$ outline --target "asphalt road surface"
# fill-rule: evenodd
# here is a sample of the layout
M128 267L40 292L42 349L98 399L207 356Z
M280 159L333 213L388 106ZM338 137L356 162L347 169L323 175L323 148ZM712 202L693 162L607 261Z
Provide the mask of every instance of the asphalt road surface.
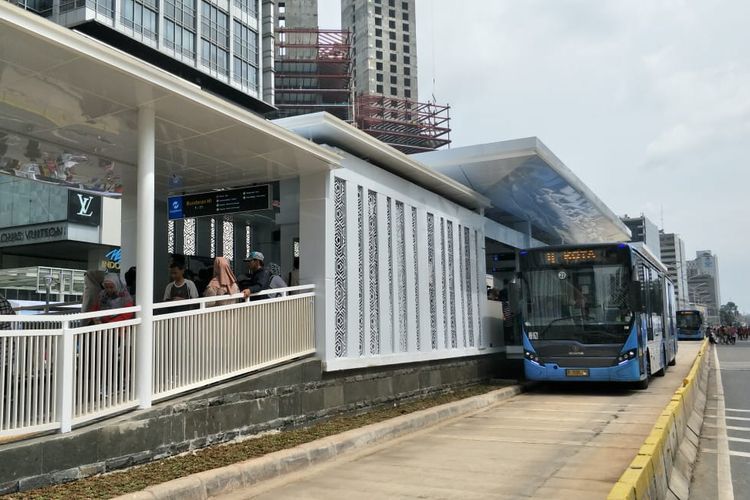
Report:
M713 357L709 380L708 402L701 436L699 455L691 488L691 499L697 500L712 499L724 500L739 499L750 499L750 341L741 341L733 346L718 346Z
M648 391L638 391L602 385L546 385L488 408L359 452L352 453L306 470L284 476L229 495L223 499L343 499L380 498L397 499L436 498L488 499L547 498L584 500L605 498L612 486L633 459L657 418L688 371L699 348L699 343L681 343L677 366L671 368L665 377L653 379Z

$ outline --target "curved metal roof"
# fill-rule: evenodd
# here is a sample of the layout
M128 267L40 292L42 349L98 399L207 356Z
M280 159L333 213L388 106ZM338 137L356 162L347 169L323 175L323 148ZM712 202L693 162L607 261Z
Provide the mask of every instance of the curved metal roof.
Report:
M610 209L566 166L536 137L527 138L411 155L418 161L468 186L491 200L492 208L486 211L486 216L506 224L516 221L527 221L531 223L534 236L548 243L588 243L624 241L630 240L630 231Z

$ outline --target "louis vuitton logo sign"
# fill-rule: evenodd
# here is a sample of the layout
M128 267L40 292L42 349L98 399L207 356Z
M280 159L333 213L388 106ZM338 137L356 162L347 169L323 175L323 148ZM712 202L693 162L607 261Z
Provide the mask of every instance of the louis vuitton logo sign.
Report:
M89 193L70 190L68 193L68 201L67 220L79 224L94 226L98 226L101 221L101 209L102 201L101 196Z

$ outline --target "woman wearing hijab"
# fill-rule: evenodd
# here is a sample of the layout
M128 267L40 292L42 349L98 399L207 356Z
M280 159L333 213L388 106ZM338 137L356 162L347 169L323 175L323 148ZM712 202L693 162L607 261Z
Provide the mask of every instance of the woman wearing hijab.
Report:
M105 275L102 281L102 289L97 300L92 307L94 311L114 310L133 306L134 302L118 274L109 273ZM123 313L110 316L105 316L94 319L94 323L108 323L127 320L134 318L134 313Z
M240 291L236 278L231 268L228 260L224 257L216 257L214 261L214 275L212 279L209 283L204 293L204 297L212 297L217 296L238 294ZM233 300L217 301L213 305L224 305L231 304Z
M275 263L271 263L267 266L272 276L270 283L270 288L274 289L277 288L286 288L287 284L281 276L281 269L279 265ZM271 297L278 297L282 294L276 294L274 295L268 295Z

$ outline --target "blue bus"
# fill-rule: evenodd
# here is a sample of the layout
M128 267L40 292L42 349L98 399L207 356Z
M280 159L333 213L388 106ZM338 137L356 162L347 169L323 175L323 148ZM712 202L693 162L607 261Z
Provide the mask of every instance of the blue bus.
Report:
M521 251L519 255L519 272L513 288L516 317L520 326L524 350L524 366L527 379L543 381L582 381L629 382L641 389L647 389L651 375L662 376L675 361L677 352L674 288L663 265L643 244L627 243L545 247Z
M677 336L679 340L702 340L705 336L705 326L702 312L698 310L679 310L677 313Z

